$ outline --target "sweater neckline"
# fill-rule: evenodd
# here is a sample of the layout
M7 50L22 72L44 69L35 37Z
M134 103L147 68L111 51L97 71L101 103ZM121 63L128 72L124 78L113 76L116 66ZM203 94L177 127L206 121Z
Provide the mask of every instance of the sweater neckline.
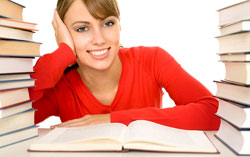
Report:
M101 106L99 107L109 108L109 109L113 108L119 99L123 88L124 74L124 67L125 69L123 58L121 56L120 50L118 53L120 61L121 61L122 66L122 70L120 78L118 85L118 87L114 98L111 104L109 105L102 104L102 103L97 100L97 99L91 92L87 87L83 81L82 80L79 73L78 73L77 69L74 69L75 77L76 75L77 82L80 82L80 86L83 88L81 88L84 92L91 100L93 102L97 105Z

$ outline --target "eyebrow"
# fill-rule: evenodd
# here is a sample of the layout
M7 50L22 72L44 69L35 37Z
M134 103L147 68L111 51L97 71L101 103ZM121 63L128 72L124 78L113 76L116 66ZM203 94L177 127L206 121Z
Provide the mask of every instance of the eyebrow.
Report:
M83 24L90 24L90 22L86 21L76 21L72 24L70 25L73 26L73 25L78 23Z

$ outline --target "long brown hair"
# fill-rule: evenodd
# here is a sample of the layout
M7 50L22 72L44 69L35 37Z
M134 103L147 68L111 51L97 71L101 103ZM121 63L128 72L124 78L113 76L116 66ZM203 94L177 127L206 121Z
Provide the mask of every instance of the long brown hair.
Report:
M94 18L103 20L104 19L110 16L114 16L120 19L120 13L117 2L116 0L82 0L82 1L86 6L89 12ZM59 15L62 20L64 19L66 13L71 5L74 1L75 0L58 0L57 5L57 10Z

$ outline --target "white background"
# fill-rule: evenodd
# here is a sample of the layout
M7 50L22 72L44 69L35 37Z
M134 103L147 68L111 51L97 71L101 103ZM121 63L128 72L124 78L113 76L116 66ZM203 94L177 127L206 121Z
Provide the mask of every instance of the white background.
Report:
M224 65L218 62L218 57L216 54L218 51L218 44L215 37L219 35L218 24L218 15L217 10L238 2L243 0L118 0L121 14L121 25L122 29L121 34L121 43L124 47L139 46L160 46L170 53L182 66L187 71L193 76L201 82L214 94L216 93L216 87L212 80L224 79ZM34 40L43 43L41 46L41 54L53 52L57 47L54 36L53 28L51 24L53 13L57 0L15 0L27 7L24 10L24 21L36 23L38 24L37 29L40 29L34 36ZM51 118L40 125L42 127L46 127L52 124L59 123L58 118ZM168 97L166 93L163 100L164 107L174 106L173 102Z

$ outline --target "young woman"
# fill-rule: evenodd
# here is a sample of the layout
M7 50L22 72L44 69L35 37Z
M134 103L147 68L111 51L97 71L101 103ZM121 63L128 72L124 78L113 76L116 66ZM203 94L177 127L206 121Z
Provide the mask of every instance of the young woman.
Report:
M32 99L36 100L32 106L37 109L35 116L35 123L38 123L52 115L59 116L62 122L56 127L72 127L114 122L128 124L132 121L142 119L173 127L184 129L192 129L209 130L218 129L220 123L219 119L215 116L218 106L218 102L204 86L186 72L175 60L172 56L162 49L158 47L144 47L120 48L120 31L121 27L119 21L120 15L116 0L58 0L57 9L52 23L59 48L52 53L45 55L39 59L34 68L33 78L37 79L36 83L36 87L30 89L30 94ZM169 95L175 101L176 106L172 108L162 108L162 88L165 88Z

